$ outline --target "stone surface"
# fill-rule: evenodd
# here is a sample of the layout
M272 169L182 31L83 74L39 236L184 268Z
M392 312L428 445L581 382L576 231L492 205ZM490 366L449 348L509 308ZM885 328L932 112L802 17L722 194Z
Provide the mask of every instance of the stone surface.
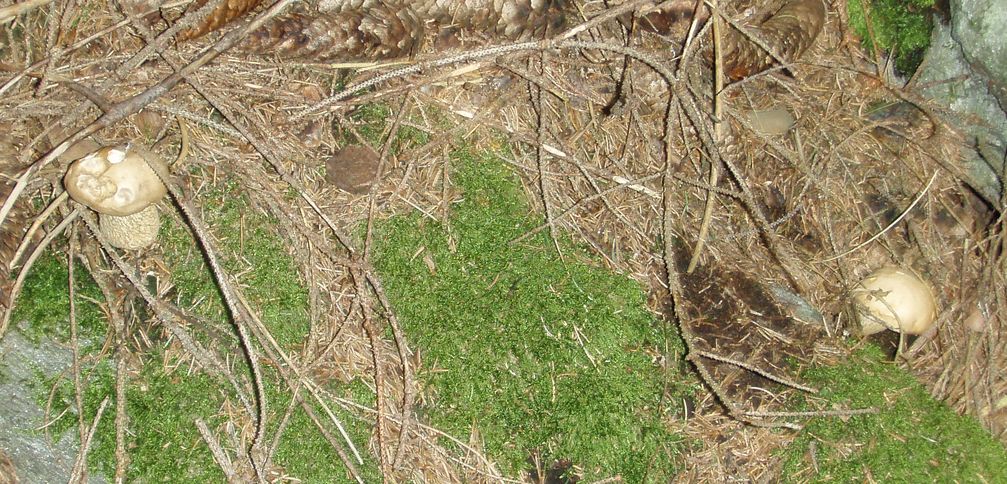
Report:
M974 71L984 74L989 81L991 93L998 99L1001 108L1007 109L1007 38L1004 34L1004 29L1007 24L1007 3L1002 0L951 0L951 7L953 12L952 35L961 46L966 59Z
M44 425L44 409L38 403L39 390L37 386L38 376L42 374L52 376L67 370L71 366L72 352L49 340L44 340L37 345L23 337L12 327L0 340L0 448L9 458L22 484L68 482L77 453L76 433L69 432L56 442L49 442L40 428ZM106 483L100 476L89 475L89 483ZM68 414L65 418L76 418Z
M826 324L825 318L815 306L786 286L777 283L769 282L766 287L777 303L781 305L788 315L801 322L811 324L818 325L824 328Z
M972 148L963 153L964 162L972 179L971 183L981 196L994 205L998 204L1003 187L998 175L1003 170L1004 156L1007 151L1007 116L1004 109L1007 105L1007 36L1003 35L1003 26L1007 24L1007 2L1000 0L951 0L951 22L947 26L936 21L929 51L917 85L930 86L921 92L961 115L964 122L953 120L952 124L965 130L970 137Z

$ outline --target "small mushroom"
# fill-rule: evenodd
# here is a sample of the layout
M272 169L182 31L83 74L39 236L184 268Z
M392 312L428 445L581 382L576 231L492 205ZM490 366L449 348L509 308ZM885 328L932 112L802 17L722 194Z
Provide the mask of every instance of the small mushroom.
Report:
M167 188L150 165L158 166L162 172L167 172L167 167L161 159L145 149L133 145L102 148L73 163L69 168L64 178L64 185L71 198L99 213L101 234L111 245L124 249L140 249L148 246L156 240L159 226L159 216L155 203L167 194Z
M911 335L919 335L930 329L936 320L937 310L935 297L929 285L912 272L898 267L886 266L872 273L863 279L853 291L852 295L862 331L865 335L877 333L886 329Z
M792 129L796 121L793 115L786 108L775 108L771 109L751 112L749 115L749 121L757 132L767 136L777 136L785 134Z

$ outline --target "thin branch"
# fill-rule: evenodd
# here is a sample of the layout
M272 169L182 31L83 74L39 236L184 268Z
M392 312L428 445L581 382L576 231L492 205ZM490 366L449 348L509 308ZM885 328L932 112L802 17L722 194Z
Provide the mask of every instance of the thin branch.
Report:
M715 59L714 80L714 136L716 141L724 142L723 101L724 73L722 20L720 16L713 16L713 32ZM696 243L686 273L692 273L696 267L706 242L716 200L716 192L708 190L705 208ZM710 162L709 185L715 187L719 180L720 173L718 163ZM711 9L717 9L717 0L711 0Z
M818 390L792 381L783 377L775 375L750 364L721 356L707 351L697 351L697 355L720 362L736 366L757 374L774 382L793 388L813 394L817 394Z
M72 474L68 481L71 483L84 483L86 479L87 458L97 429L106 408L109 402L109 397L105 396L98 408L90 429L87 434L85 439L81 442L80 450L74 465Z
M823 263L828 262L842 258L868 245L879 238L903 220L915 207L929 191L937 177L940 171L935 171L928 182L907 208L886 227L867 240L848 250L841 253L825 259L816 262Z

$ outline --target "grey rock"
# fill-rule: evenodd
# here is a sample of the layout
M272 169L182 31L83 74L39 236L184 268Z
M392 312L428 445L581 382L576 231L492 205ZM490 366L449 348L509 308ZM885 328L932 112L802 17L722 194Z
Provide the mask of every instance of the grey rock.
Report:
M21 483L59 483L68 482L79 448L75 432L68 432L56 442L48 442L43 431L39 430L44 424L44 409L38 402L39 390L37 383L40 373L49 376L56 375L70 367L72 360L72 352L52 341L44 340L37 345L26 339L12 328L0 340L0 448L10 457ZM107 482L100 476L89 475L89 483Z
M774 282L767 283L767 288L777 303L781 305L792 318L804 323L819 325L825 328L826 320L820 311L808 301L785 286Z
M1007 104L1007 36L1003 36L1003 26L1007 24L1007 2L1000 0L951 0L952 19L948 26L936 21L931 43L918 85L927 86L922 93L962 116L963 123L953 122L957 126L962 127L970 138L971 146L963 155L971 184L984 199L997 206L1004 186L1000 176L1004 168L1004 157L1007 152L1007 115L1004 108Z
M1002 0L952 0L951 5L953 10L952 27L952 34L961 46L966 59L973 70L983 74L988 81L991 93L998 99L1001 108L1007 107L1007 36L1004 36L1004 27L1007 23L1007 3Z

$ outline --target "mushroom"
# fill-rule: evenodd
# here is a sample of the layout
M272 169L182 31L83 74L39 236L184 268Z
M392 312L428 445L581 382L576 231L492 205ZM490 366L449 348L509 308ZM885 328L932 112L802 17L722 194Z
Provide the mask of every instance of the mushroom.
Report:
M162 173L167 171L167 166L160 158L145 149L132 145L102 148L73 163L69 168L64 178L64 185L71 198L99 213L101 234L111 245L123 249L139 249L151 245L156 239L159 227L159 216L155 203L167 194L167 189L151 165L155 165Z
M753 111L748 116L748 120L756 131L761 134L768 136L777 136L785 134L792 129L796 122L794 116L786 108L774 108L772 109Z
M931 328L936 320L937 310L935 298L931 287L913 272L895 266L885 266L864 278L851 293L863 334L868 335L877 333L886 329L910 335L919 335Z

